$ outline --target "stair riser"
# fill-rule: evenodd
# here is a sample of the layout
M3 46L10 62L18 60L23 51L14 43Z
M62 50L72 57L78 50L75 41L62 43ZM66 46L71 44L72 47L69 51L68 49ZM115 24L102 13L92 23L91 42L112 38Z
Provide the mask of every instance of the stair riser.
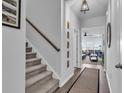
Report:
M34 71L30 72L31 73L26 73L26 79L28 79L36 75L42 73L40 72L46 71L46 67L47 66L43 67Z
M26 93L30 93L38 87L45 83L52 78L52 74L50 74L50 75L39 81L28 88L26 88Z
M26 48L26 52L32 52L32 48Z
M54 93L59 87L59 81L55 86L50 89L47 93Z
M33 54L26 54L26 59L36 58L36 53L31 53Z
M37 60L30 62L26 62L26 67L29 67L41 64L41 59L38 60Z

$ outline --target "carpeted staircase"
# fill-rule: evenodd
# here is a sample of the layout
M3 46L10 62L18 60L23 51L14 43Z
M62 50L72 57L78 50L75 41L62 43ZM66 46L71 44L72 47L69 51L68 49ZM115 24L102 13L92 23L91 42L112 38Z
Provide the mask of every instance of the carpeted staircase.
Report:
M26 44L26 74L25 72L26 76L26 93L54 93L54 92L59 86L59 81L58 79L54 79L52 76L53 73L52 72L47 70L47 65L41 63L42 59L41 58L37 58L37 54L36 52L32 52L32 47L29 47L29 45L27 41Z

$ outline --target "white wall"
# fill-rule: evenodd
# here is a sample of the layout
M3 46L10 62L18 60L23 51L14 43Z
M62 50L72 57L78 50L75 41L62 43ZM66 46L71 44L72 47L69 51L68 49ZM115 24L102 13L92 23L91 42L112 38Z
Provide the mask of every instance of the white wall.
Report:
M111 92L112 93L122 93L122 87L121 82L122 84L122 79L121 72L123 72L119 69L115 68L115 64L116 65L120 62L121 64L121 51L120 46L121 48L120 44L121 30L122 26L121 22L122 18L121 8L122 6L121 4L122 0L111 0L111 3L109 3L110 9L110 11L108 11L107 18L107 23L110 22L111 22L111 27L112 35L111 42L111 46L109 49L106 45L107 49L107 69L106 67L107 71L108 79Z
M59 48L61 49L61 33L61 0L27 0L27 6L26 11L27 9L27 13L26 15L29 20L43 33ZM61 65L60 58L61 50L58 52L45 40L36 32L32 31L34 30L27 22L27 26L26 35L27 39L30 41L44 58L51 67L52 67L59 77L61 76Z
M3 66L2 64L3 70L3 78L2 76L3 80L2 79L3 83L3 92L1 93L25 93L25 0L21 0L21 29L17 29L4 26L3 25L2 37L3 41L2 46L3 47L2 52Z
M97 35L102 37L96 37L94 38L99 38L101 40L99 40L102 44L103 46L101 47L105 48L105 47L103 43L104 38L105 34L105 23L103 26L99 26L89 27L82 27L81 31L82 33L81 32L82 38L85 32L89 35ZM95 37L91 37L92 42L95 42L97 41L93 41L93 38ZM85 38L84 40L82 39L81 43L82 41L82 43L85 42ZM105 52L104 48L103 51ZM90 40L90 39L89 38L89 40ZM93 44L94 43L92 43L92 44Z
M102 36L85 36L87 37L82 36L82 40L81 45L82 45L82 49L86 50L88 49L95 50L93 49L98 50L102 50L102 45L103 39L102 41ZM100 46L101 46L101 47L100 48Z
M76 28L74 29L80 29L80 20L79 19L73 10L69 7L70 14L67 12L66 11L67 15L66 13L67 17L69 14L69 18L66 19L66 21L69 21L72 29Z
M60 42L61 36L60 38L61 28L61 0L27 0L26 11L27 9L26 15L29 20L38 28L48 37L49 37L51 41L55 43L59 48L60 46Z
M75 14L70 8L66 2L63 2L63 11L62 9L63 15L62 13L63 17L62 15L63 18L62 19L64 20L63 24L65 25L61 26L64 28L62 28L61 37L61 52L62 50L61 57L61 65L62 69L61 74L62 78L61 81L61 85L62 85L72 76L74 71L73 60L73 54L72 56L73 52L73 35L74 29L78 29L76 30L80 31L80 25L79 20L77 16ZM67 49L67 41L71 42L70 43L70 47L71 48ZM70 34L70 38L68 40L67 37L67 32L68 30ZM70 56L71 57L67 58L67 53L68 49L70 52ZM67 29L67 22L71 23L70 24L70 29ZM67 60L71 61L70 62L68 69L67 67ZM64 7L65 5L65 9Z
M99 26L89 27L83 27L82 26L81 31L83 35L85 31L86 33L91 35L94 34L103 34L104 36L105 32L105 23L103 26Z
M81 27L93 27L96 26L94 27L99 26L105 26L106 18L105 16L100 16L102 17L96 17L83 19L81 21Z
M76 60L73 59L78 59L77 62L78 60L76 68L77 67L79 67L80 66L79 62L80 64L80 49L81 51L80 46L81 46L80 42L81 44L80 39L80 34L81 36L80 31L81 33L80 28L80 20L76 14L71 8L68 4L67 2L66 4L66 14L64 15L66 15L65 19L65 23L69 22L70 24L70 29L68 30L65 26L66 31L69 31L70 33L71 38L70 39L70 44L71 42L70 49L70 54L72 54L70 58L71 62L73 62L75 65L76 61ZM75 45L74 43L76 43L77 41L78 47L77 49L74 49ZM77 35L78 39L77 37L78 40L75 42L75 40L74 40L76 33ZM75 56L76 52L78 52L78 56ZM79 58L76 58L77 57Z
M67 19L65 20L68 21L69 19L70 23L70 31L72 35L72 39L71 40L72 44L71 47L72 45L72 50L71 50L73 55L71 56L73 57L72 60L73 64L77 63L75 64L78 64L74 67L80 67L81 63L80 65L81 61L81 54L80 56L81 52L81 24L80 20L76 14L76 12L74 12L69 6L70 10L70 14L66 13L68 14L65 14L71 16ZM76 39L79 39L75 42L74 42L75 35L76 33L78 38ZM77 42L77 47L78 47L75 51L75 48L74 50L75 44L73 44ZM79 56L75 56L76 52L79 52L77 53L78 55ZM73 59L77 59L78 62L75 62L77 61ZM75 33L74 32L75 30L77 32ZM77 57L79 58L76 58Z
M55 73L56 71L56 73L60 78L61 74L61 69L60 65L61 67L60 58L60 52L57 52L46 40L35 31L34 30L36 29L32 28L32 26L31 25L27 23L26 26L27 30L26 31L26 36L28 40L29 40L39 53L41 56L42 54L42 57L46 60L47 64L49 64L53 69Z

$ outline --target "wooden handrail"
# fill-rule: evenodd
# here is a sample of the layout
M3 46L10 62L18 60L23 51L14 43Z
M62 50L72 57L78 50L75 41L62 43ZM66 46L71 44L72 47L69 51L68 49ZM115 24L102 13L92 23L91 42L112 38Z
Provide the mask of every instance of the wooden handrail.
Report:
M55 50L59 52L60 50L57 46L52 43L52 41L49 41L51 40L47 38L35 25L30 21L26 18L26 20L38 33L51 45Z

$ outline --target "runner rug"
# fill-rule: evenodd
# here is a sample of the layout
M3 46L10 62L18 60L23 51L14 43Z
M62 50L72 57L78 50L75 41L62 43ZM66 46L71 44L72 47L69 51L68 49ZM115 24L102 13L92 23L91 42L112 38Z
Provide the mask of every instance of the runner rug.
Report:
M81 74L74 84L70 89L68 92L69 93L99 93L99 69L87 68L85 68L85 69Z

